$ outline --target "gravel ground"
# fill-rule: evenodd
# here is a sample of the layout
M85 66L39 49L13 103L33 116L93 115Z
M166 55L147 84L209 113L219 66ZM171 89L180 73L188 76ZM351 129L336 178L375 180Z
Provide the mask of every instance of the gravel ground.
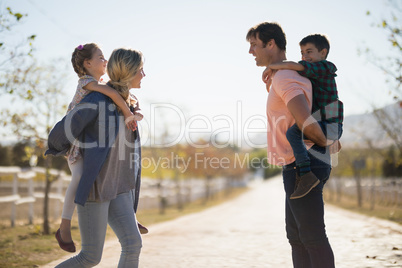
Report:
M171 221L149 226L150 233L143 236L143 246L140 258L140 268L179 268L266 267L292 267L290 248L285 235L284 224L284 193L280 176L263 182L254 182L251 186L251 190L234 200L201 212L182 217ZM335 255L337 268L402 267L402 226L391 222L368 217L350 212L330 205L326 205L326 216L327 233ZM109 268L117 266L120 246L116 239L106 241L103 257L99 267ZM52 267L71 256L68 256L42 267L45 268Z

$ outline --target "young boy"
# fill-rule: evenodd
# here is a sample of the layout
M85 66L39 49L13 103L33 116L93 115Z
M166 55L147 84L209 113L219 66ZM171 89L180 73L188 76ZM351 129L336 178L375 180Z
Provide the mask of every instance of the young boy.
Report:
M269 89L271 76L276 70L283 69L289 69L297 71L302 75L310 79L313 89L313 99L312 110L313 116L319 123L329 143L339 139L342 134L343 128L343 104L338 98L338 94L335 80L337 67L334 64L326 60L330 48L328 40L325 36L318 34L306 36L299 43L301 49L302 61L297 62L286 61L279 63L269 65L263 73L263 79ZM296 161L297 171L299 181L294 192L289 199L295 199L304 197L320 182L315 175L311 172L309 156L303 140L303 134L296 124L288 129L286 136L293 150Z

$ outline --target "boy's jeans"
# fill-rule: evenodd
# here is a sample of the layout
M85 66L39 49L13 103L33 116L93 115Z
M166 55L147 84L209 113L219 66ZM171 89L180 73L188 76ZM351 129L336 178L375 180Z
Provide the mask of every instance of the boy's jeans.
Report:
M120 194L114 199L110 201L100 203L96 202L86 202L84 206L78 205L77 208L81 238L82 242L82 248L79 254L60 264L55 267L92 267L97 265L101 260L106 232L108 222L117 236L121 245L122 249L119 262L118 267L129 267L131 268L138 267L140 251L142 244L141 236L139 232L133 206L133 200L132 191L126 193Z
M303 141L304 137L302 132L295 123L294 125L289 128L286 133L287 140L288 140L291 146L296 160L296 164L298 165L302 163L310 160L307 151L306 147ZM329 123L322 121L318 121L324 133L328 139L333 140L337 140L341 137L343 130L343 125L338 123Z
M290 164L283 167L283 179L286 196L286 227L287 237L292 248L292 253L293 263L295 268L334 268L334 256L325 231L324 216L324 206L322 192L323 186L329 177L331 169L329 164L330 159L321 159L325 161L319 160L309 153L311 161L311 167L312 171L321 182L316 187L312 189L310 193L303 198L291 200L289 199L290 195L294 192L296 179L296 167L295 163ZM324 154L322 158L329 158L329 154ZM317 145L311 149L321 150Z

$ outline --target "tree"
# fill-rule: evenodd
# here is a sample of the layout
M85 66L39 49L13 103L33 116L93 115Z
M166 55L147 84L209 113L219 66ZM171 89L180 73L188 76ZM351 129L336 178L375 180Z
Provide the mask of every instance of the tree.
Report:
M266 179L274 176L280 173L281 172L281 168L277 166L272 165L268 163L267 155L267 151L264 147L264 149L255 149L251 151L249 161L250 161L249 166L251 167L251 171L256 172L258 171L256 170L262 170L263 172L263 178Z
M388 82L389 86L389 93L398 105L400 109L396 110L396 115L388 113L385 109L374 109L373 113L377 121L394 143L400 154L402 154L402 134L400 130L402 123L402 94L401 90L402 76L402 25L400 20L402 17L402 6L400 1L388 0L390 7L390 16L387 18L379 19L380 22L374 25L384 30L388 40L391 54L387 56L381 55L376 55L371 49L367 48L365 52L369 61L370 62L386 74L389 78ZM367 10L367 15L371 17L371 12Z
M0 145L0 166L10 166L11 164L10 153L10 149L7 147Z
M27 156L26 147L30 146L28 141L24 140L24 141L17 142L12 148L12 160L11 158L12 165L13 165L21 167L29 167L29 157Z
M65 76L65 72L58 66L62 66L59 60L47 65L38 65L35 61L25 70L24 79L20 81L20 73L8 73L6 84L11 85L18 84L18 90L13 91L11 102L18 105L7 108L3 108L0 112L0 124L14 135L21 142L26 142L34 147L30 150L28 154L43 155L46 148L46 143L49 132L54 124L66 112L66 105L64 97L63 85L62 81ZM50 175L51 157L45 158L45 167L46 171L45 178L45 192L43 216L43 233L50 234L48 215L49 195L51 184L59 177Z
M388 150L386 154L387 156L383 162L382 166L383 176L386 177L402 177L402 155L396 155L395 148L395 147L391 146Z
M0 86L5 90L1 93L7 92L11 94L16 87L8 87L11 85L17 86L19 84L15 83L11 84L7 82L6 74L8 73L17 72L24 73L24 67L27 63L27 59L32 58L33 46L33 42L37 35L31 35L27 37L24 37L22 41L17 37L13 38L11 34L14 27L23 23L24 19L28 15L12 11L8 6L5 10L0 11Z
M229 184L234 180L237 180L243 177L248 170L247 165L249 163L241 163L245 156L238 148L230 146L219 148L215 147L212 141L199 140L197 144L205 145L205 148L197 148L188 144L184 151L188 161L188 167L184 176L191 177L200 178L205 180L205 189L204 204L213 196L213 179L218 177L225 178Z
M391 78L388 82L391 84L390 90L390 94L393 95L394 100L399 101L402 99L401 85L402 81L402 26L400 21L402 13L402 6L400 2L393 0L388 0L390 11L390 17L379 19L378 23L373 26L383 29L387 37L390 47L391 54L387 56L383 55L378 56L368 47L365 52L369 55L368 60ZM367 11L367 16L372 16L371 12Z

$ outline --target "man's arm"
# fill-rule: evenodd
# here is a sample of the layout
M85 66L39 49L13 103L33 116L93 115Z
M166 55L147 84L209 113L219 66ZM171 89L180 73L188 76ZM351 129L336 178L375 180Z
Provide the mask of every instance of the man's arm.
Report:
M296 123L299 128L307 138L319 146L324 147L327 145L327 140L321 128L316 120L312 116L306 99L304 95L298 95L293 98L288 102L287 106L289 110L295 119Z

